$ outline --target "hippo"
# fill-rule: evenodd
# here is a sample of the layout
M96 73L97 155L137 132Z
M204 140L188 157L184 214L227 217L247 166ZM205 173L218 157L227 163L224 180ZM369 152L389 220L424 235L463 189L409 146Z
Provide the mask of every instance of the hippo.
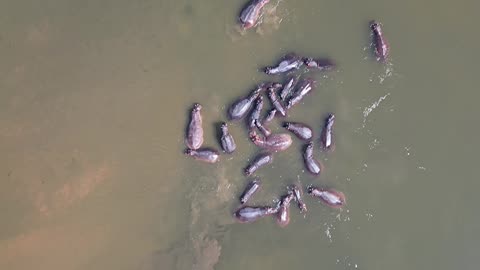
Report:
M299 75L295 75L297 76L292 76L288 79L287 83L283 86L282 90L281 90L279 95L281 100L285 101L286 99L292 92L299 81L300 77Z
M245 175L249 176L255 172L255 171L264 166L272 163L273 159L273 155L269 153L262 153L258 155L257 155L251 163L246 167L244 173L246 174Z
M195 150L191 149L187 149L185 150L185 154L191 156L195 159L201 161L209 163L215 163L219 161L219 154L216 150L208 148L203 148L205 149L199 149Z
M307 78L303 80L299 87L291 96L287 103L287 104L286 108L289 109L293 106L300 102L304 97L307 94L312 91L313 87L314 87L315 81L312 79Z
M382 28L380 23L374 20L373 19L370 23L370 28L372 32L373 37L373 41L374 51L378 61L385 61L389 54L389 45L383 33Z
M263 8L269 1L270 0L253 0L247 4L241 12L239 19L242 24L243 29L248 29L256 25L257 22L261 14L261 12Z
M303 59L305 65L309 68L315 68L321 71L326 71L334 69L336 65L334 61L328 58L319 58L315 59L315 58L308 57Z
M295 122L283 122L283 127L290 131L294 134L299 138L303 140L310 140L313 136L313 132L311 128L307 125L301 123Z
M269 110L265 116L262 122L264 123L262 124L266 124L272 121L274 118L277 112L277 109L273 108L274 109Z
M249 183L242 194L240 198L240 200L241 204L245 204L260 187L261 183L261 182L258 177L256 179L250 182Z
M195 103L191 112L190 121L187 128L187 132L185 142L186 146L190 149L196 150L202 146L204 140L203 135L202 119L201 112L202 107L199 103Z
M303 156L304 162L306 167L309 172L316 175L320 174L323 170L323 165L319 162L313 157L313 148L314 150L313 142L310 142L305 146Z
M289 219L289 209L291 200L294 199L294 195L292 191L289 191L286 195L281 198L280 202L280 206L277 215L277 223L282 227L284 227L288 225L290 220Z
M260 94L263 89L263 85L260 85L254 90L246 97L244 97L236 101L229 107L228 112L228 116L230 120L238 120L243 118L248 112L251 108L253 102Z
M221 125L221 130L222 134L220 139L222 148L225 153L233 153L236 149L236 144L233 137L229 132L227 123L223 122Z
M237 220L242 223L248 223L253 222L259 219L260 218L270 215L275 214L278 212L278 207L262 206L245 206L235 211L234 215Z
M307 208L302 198L302 193L300 189L297 185L292 185L288 188L293 192L294 196L294 198L296 201L301 213L305 213L307 212Z
M280 102L280 100L278 96L277 97L276 89L272 87L269 87L267 90L267 94L273 106L277 111L278 113L284 117L286 116L286 111L284 107Z
M260 121L256 120L255 123L255 125L262 134L267 137L271 135L271 130L264 126ZM252 130L250 130L250 134L254 134L256 133Z
M253 132L250 134L250 138L254 144L260 147L270 151L283 151L287 149L292 143L291 135L287 134L273 134L267 137L263 137L257 134L255 133L257 132Z
M248 119L248 128L251 130L255 128L256 127L255 122L259 120L261 111L262 111L264 102L263 103L263 98L262 96L258 96L255 101L255 105L253 108L249 118Z
M333 127L335 120L335 115L333 114L329 114L325 121L325 124L321 134L321 138L322 148L327 151L333 151L335 147L335 145L333 139Z
M304 63L301 57L293 53L288 53L290 54L285 55L282 59L278 64L277 66L266 67L265 69L265 73L268 74L274 74L285 73L291 71L295 69L299 69Z
M320 201L329 206L333 208L341 208L346 204L346 200L345 196L342 192L331 189L318 188L316 187L310 186L307 190L309 194L320 199Z

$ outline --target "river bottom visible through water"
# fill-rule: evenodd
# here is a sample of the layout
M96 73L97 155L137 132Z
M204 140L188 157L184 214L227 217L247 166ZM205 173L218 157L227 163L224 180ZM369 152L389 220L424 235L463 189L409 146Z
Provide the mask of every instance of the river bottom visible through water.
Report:
M258 26L244 31L238 24L238 16L246 1L91 1L5 1L0 4L0 174L0 203L3 215L0 221L0 269L18 270L69 269L179 269L214 270L257 269L478 269L480 216L476 207L476 191L480 189L476 168L479 150L477 118L480 114L476 76L480 38L477 32L479 3L472 1L449 2L427 1L269 1ZM338 68L328 72L300 69L296 73L317 80L316 88L283 119L278 117L269 125L274 133L284 133L283 121L298 121L311 126L314 133L314 155L326 168L319 177L306 172L301 154L305 143L294 137L289 149L273 154L273 162L254 173L263 181L260 189L247 204L273 206L291 183L301 187L308 212L302 214L292 201L289 224L282 229L273 217L266 217L248 225L237 222L232 214L239 208L239 197L251 177L244 177L243 170L260 150L249 139L245 121L227 121L227 107L264 81L285 82L286 75L266 75L260 71L291 51L303 56L333 58ZM218 127L226 120L238 147L235 154L221 154L219 163L205 164L185 155L185 130L192 104L201 103L205 145L219 150ZM369 21L378 19L391 46L387 63L378 63L372 53ZM346 205L341 209L329 208L305 192L308 185L333 188L346 194ZM327 114L335 113L334 152L321 152L319 137ZM271 106L265 96L265 108Z

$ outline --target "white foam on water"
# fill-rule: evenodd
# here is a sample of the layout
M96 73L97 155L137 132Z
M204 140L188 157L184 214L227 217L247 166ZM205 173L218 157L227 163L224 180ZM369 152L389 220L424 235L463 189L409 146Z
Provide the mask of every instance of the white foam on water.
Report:
M331 230L334 229L335 229L332 224L324 223L325 228L326 226L325 233L326 235L329 240L330 243L332 243L332 241L333 243Z
M388 93L383 96L381 96L378 100L374 102L369 106L365 107L363 111L363 123L362 128L365 128L367 119L373 110L374 110L392 93Z
M380 146L380 141L376 138L373 139L375 140L371 141L373 142L369 144L369 149L371 150L375 149L379 144Z
M347 269L358 269L359 267L360 266L356 263L353 263L351 260L350 256L346 256L342 258L337 258L336 260L336 264L343 264L346 268Z
M368 221L371 221L373 219L374 215L372 213L368 212L364 215L366 216Z

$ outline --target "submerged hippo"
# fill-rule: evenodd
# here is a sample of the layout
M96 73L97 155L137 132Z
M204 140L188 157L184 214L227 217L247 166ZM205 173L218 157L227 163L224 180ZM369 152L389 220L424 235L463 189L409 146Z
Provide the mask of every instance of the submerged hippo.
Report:
M252 27L255 26L261 14L261 12L263 8L269 1L270 0L253 0L241 11L240 18L239 17L240 21L241 22L244 29L247 29Z
M279 62L277 66L267 67L265 69L265 73L268 74L272 74L285 73L295 69L298 69L304 64L302 58L297 55L293 53L290 53L283 57L281 61Z
M272 121L274 118L277 112L278 111L274 108L270 110L269 110L265 116L262 122L264 123L262 124L266 124Z
M336 65L331 59L327 58L319 58L315 59L310 57L306 58L304 58L304 61L305 65L309 68L314 68L324 71L332 70Z
M186 146L190 149L196 150L202 146L204 140L203 135L202 119L201 112L202 107L199 103L195 103L191 112L190 121L187 128L187 132L185 142Z
M271 163L272 163L273 159L273 155L269 153L262 153L258 155L254 158L254 159L245 169L244 173L248 176L252 174L257 170L262 167Z
M273 134L267 137L263 137L259 135L255 132L250 133L250 138L254 144L258 146L267 150L274 151L281 151L285 150L292 144L292 140L290 135L288 134Z
M323 171L323 165L315 159L313 155L313 151L314 147L313 146L313 142L310 142L305 146L303 156L305 166L310 173L318 175L319 174Z
M302 81L299 87L291 96L287 103L287 104L286 108L289 109L293 106L300 102L304 97L306 95L310 92L311 92L314 86L315 82L313 79L311 79L307 78Z
M380 23L374 20L370 22L370 28L372 32L373 36L373 41L374 51L378 61L385 61L388 56L389 52L389 45L385 37L384 36Z
M249 183L242 194L240 198L240 200L241 204L245 204L260 187L261 183L259 179L257 178Z
M260 121L256 120L255 123L255 125L262 134L267 137L271 135L271 130L264 126ZM254 130L250 130L250 133L248 134L255 134Z
M333 128L335 120L335 115L333 114L329 114L325 121L325 123L324 127L322 131L321 138L322 148L327 151L333 151L335 147L334 148L335 145L333 139Z
M346 200L345 196L342 192L334 190L335 189L327 189L314 187L310 186L307 190L309 194L320 199L323 203L333 208L339 208L343 207L346 203Z
M263 217L274 214L278 212L278 208L276 207L264 206L259 206L255 207L251 206L245 206L235 211L234 215L237 220L242 223L248 223L253 222Z
M191 149L187 149L185 150L185 154L193 157L194 159L209 163L216 163L219 159L219 153L215 150L207 148L203 148L205 149L199 149L195 150Z
M246 97L244 97L236 101L229 107L228 112L228 116L230 120L237 120L243 118L248 112L251 108L253 102L260 94L263 89L263 85L260 85L254 90Z
M311 128L307 125L301 123L295 122L283 122L283 127L290 131L294 134L299 138L303 140L310 140L313 136L313 132Z
M222 148L224 152L228 153L232 153L234 152L236 148L236 144L232 135L229 133L228 126L224 121L221 125L221 130L222 134L220 139Z

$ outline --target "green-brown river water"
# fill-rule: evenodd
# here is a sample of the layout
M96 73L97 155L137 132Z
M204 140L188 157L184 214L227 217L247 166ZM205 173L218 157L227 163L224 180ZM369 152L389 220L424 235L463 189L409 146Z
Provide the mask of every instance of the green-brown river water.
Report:
M379 1L314 0L269 2L261 25L248 31L239 31L236 19L245 1L124 0L82 1L74 0L16 1L0 1L0 119L0 270L52 270L87 269L92 270L163 269L229 270L242 269L403 269L478 269L480 217L476 198L480 185L478 177L479 91L477 87L480 40L479 1ZM182 154L188 110L194 102L202 103L206 146L218 148L215 125L226 119L226 106L249 91L258 83L267 80L283 82L283 77L263 75L258 69L275 63L283 54L292 51L302 55L331 57L339 64L336 72L307 74L319 82L315 91L290 113L289 120L305 122L314 128L317 138L327 112L336 113L335 135L336 147L334 153L320 153L316 140L315 156L325 164L326 170L319 178L305 173L300 152L303 143L296 139L287 151L275 154L273 163L257 172L264 184L250 204L269 205L292 183L333 187L345 193L348 205L341 211L325 207L312 197L304 196L309 210L305 217L292 204L290 225L281 229L272 217L250 224L238 224L231 218L247 180L241 171L258 150L247 138L244 122L230 123L230 129L237 142L238 151L213 165L200 163ZM378 19L391 46L389 65L377 63L371 55L368 21ZM280 120L271 124L275 132L280 132Z

